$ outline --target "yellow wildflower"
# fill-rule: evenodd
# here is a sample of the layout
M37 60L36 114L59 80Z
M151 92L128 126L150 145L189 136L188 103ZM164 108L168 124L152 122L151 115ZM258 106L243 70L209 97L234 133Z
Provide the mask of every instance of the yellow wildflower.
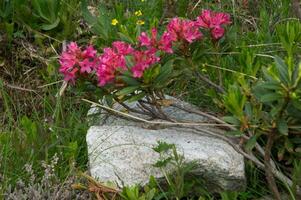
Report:
M142 20L139 20L135 23L138 25L144 25L146 23Z
M112 20L111 23L114 27L115 26L118 24L118 20L116 18Z
M141 16L142 14L141 10L139 10L134 13L136 16Z

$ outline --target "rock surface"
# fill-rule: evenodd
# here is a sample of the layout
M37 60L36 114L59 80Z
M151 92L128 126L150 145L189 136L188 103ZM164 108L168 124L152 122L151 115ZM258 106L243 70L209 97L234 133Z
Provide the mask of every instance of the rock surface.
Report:
M197 170L194 170L194 175L204 179L207 185L212 191L227 190L236 191L244 189L245 185L244 159L240 154L235 151L231 145L224 141L204 134L209 128L202 127L202 131L196 132L186 128L169 128L157 126L145 127L145 124L110 115L104 113L100 115L100 122L95 126L91 126L88 131L87 138L90 168L91 175L101 181L107 181L114 182L120 187L131 185L140 184L145 185L148 181L151 174L158 179L164 177L161 171L152 165L159 159L159 154L151 149L156 146L158 141L163 141L176 145L179 152L184 155L186 162L197 162ZM166 114L177 120L186 121L204 122L207 118L194 114L192 114L177 108L169 106L163 109ZM173 99L181 105L192 108L189 104ZM127 104L133 108L137 108L137 104ZM114 109L123 110L118 104ZM220 130L209 129L212 131L220 132ZM146 117L141 115L138 117Z

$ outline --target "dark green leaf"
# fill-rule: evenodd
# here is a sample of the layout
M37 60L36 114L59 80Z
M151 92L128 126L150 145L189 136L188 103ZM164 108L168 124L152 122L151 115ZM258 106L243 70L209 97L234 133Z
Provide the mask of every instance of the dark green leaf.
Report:
M238 130L234 130L236 131L228 131L224 134L231 136L235 136L236 137L237 136L238 137L243 135L244 133Z
M301 110L301 99L294 99L292 102L292 104L296 109Z
M263 68L262 70L264 78L266 79L264 80L273 81L271 82L276 81L275 79L270 73L267 68Z
M266 81L268 82L264 82L256 84L256 87L260 87L264 89L277 90L282 89L282 88L279 82L275 81Z
M140 100L145 97L146 93L144 92L142 92L138 94L133 96L126 101L130 102L128 103L133 102Z
M294 146L292 142L291 143L290 139L286 138L285 143L285 147L288 152L293 153L294 151Z
M233 116L226 116L222 118L223 120L224 121L231 124L239 126L240 124L240 120Z
M60 21L60 19L58 18L51 24L45 24L41 26L41 29L46 31L51 30L57 27Z
M285 119L281 118L278 122L277 124L277 128L280 134L284 135L288 135L288 127L287 123Z
M119 32L116 34L118 34L121 40L127 42L131 44L134 44L135 43L131 37L124 34L124 33Z
M173 149L174 145L175 144L170 144L163 141L158 141L158 145L154 147L153 148L154 151L158 153L165 153L170 150Z
M153 166L159 168L166 167L167 164L170 163L171 159L172 161L172 157L170 157L166 158L167 159L157 161Z
M116 93L116 95L120 96L125 95L127 95L136 91L139 87L140 86L131 86L124 88Z
M173 68L173 60L170 60L161 67L160 73L156 78L154 81L154 83L160 86L164 86L164 82L165 84L166 82L169 78L172 72Z
M257 141L257 137L255 135L251 137L247 142L245 146L246 150L249 151L250 151L254 148Z
M245 110L244 108L246 114L248 118L252 118L253 114L252 106L250 102L246 102L245 106Z
M260 101L264 103L276 101L282 99L283 97L281 94L277 93L270 93L266 94L260 97Z
M274 61L275 59L276 67L277 68L280 78L280 79L284 84L288 85L290 81L289 80L290 78L288 72L288 68L284 62L280 57L276 56L275 55Z
M121 76L121 79L130 86L135 86L140 85L140 82L136 80L136 79L129 76Z

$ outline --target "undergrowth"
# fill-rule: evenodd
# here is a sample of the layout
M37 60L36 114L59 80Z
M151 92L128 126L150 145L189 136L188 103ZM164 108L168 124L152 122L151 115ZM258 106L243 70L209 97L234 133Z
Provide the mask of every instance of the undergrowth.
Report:
M88 159L85 135L88 128L86 117L89 106L80 100L85 98L97 101L98 97L102 95L101 91L97 90L86 82L74 88L68 87L61 97L58 92L62 90L62 77L57 74L59 65L57 59L63 46L69 41L76 40L81 44L92 43L99 48L105 47L115 40L132 41L137 30L146 32L150 27L164 25L174 16L193 18L206 8L230 13L233 21L225 37L221 39L220 46L200 51L200 61L199 70L206 78L219 83L217 69L222 68L223 85L225 89L232 84L248 85L242 77L250 77L251 80L262 75L261 68L269 67L275 55L293 57L292 63L296 65L300 58L300 23L291 10L291 0L243 1L237 2L232 0L218 1L153 0L137 1L79 1L74 0L62 1L37 1L15 0L0 2L0 124L0 199L13 199L25 193L34 192L21 198L28 199L57 195L57 199L69 198L70 194L76 196L76 192L70 189L72 182L76 182L74 177L78 171L86 171ZM217 116L227 115L227 107L217 90L201 78L185 72L182 79L164 90L164 92L188 101ZM209 194L203 199L255 199L272 193L266 184L264 172L248 161L246 169L248 184L245 192ZM300 163L294 162L290 151L300 148L300 138L296 138L293 143L286 142L286 149L276 148L272 152L280 161L282 170L294 171L295 183L300 182ZM59 160L51 170L51 176L55 177L50 183L44 182L47 168L55 155ZM294 193L295 187L289 188L281 182L277 182L282 192ZM295 38L291 41L287 33L291 27L296 27ZM71 193L64 197L57 194L62 189ZM141 192L138 188L127 188L139 194L137 199L148 199L138 197ZM46 11L50 4L57 8ZM264 136L257 142L264 144ZM113 19L117 20L118 24L112 25ZM152 189L144 191L145 197ZM139 10L142 16L133 14ZM165 191L159 191L164 199ZM206 41L206 47L212 41ZM141 25L137 26L138 19ZM184 183L190 185L189 181Z

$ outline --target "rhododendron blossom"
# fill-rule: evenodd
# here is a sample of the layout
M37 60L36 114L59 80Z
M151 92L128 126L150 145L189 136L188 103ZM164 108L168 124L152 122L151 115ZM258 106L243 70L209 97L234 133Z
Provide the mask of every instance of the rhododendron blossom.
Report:
M159 38L158 40L158 32L156 28L153 28L151 32L151 37L150 37L144 32L142 32L140 36L138 38L139 41L141 46L145 46L149 48L153 48L158 49L167 53L173 53L172 46L172 38L170 33L166 32L163 33L160 40Z
M206 28L211 30L211 36L216 40L220 39L224 34L224 29L222 26L222 25L226 25L231 23L230 15L225 13L221 13L208 10L204 10L198 18L197 16L197 21L196 23L199 27Z
M87 47L84 51L81 50L75 42L71 42L67 47L68 48L64 51L62 53L59 61L61 66L59 71L64 75L64 80L74 82L76 78L78 71L81 73L91 73L91 72L95 67L95 62L96 50L91 45Z
M160 61L160 57L157 57L156 54L156 49L153 48L153 49L142 51L136 51L133 53L134 61L135 64L134 65L131 69L132 72L134 77L138 78L142 77L144 71L152 65Z
M115 77L119 70L127 70L126 61L125 56L131 54L134 50L130 45L124 42L118 41L117 41L113 43L113 48L106 48L105 47L104 52L99 58L99 65L97 69L97 74L100 86L103 86L110 82L112 82L115 78Z
M196 24L196 22L189 20L184 20L177 18L173 18L169 23L167 26L168 33L169 33L173 41L176 41L185 40L190 43L191 43L195 40L199 39L202 37L202 33L199 31L199 27Z
M70 81L74 83L75 79L81 74L85 74L95 72L98 79L98 85L101 86L114 82L115 78L126 71L131 71L134 78L142 78L144 71L160 61L161 52L169 53L173 53L173 45L175 42L188 44L202 38L202 34L199 28L205 28L211 30L211 35L214 40L217 40L224 36L225 31L223 26L231 23L230 14L214 12L209 10L204 10L199 17L197 17L196 21L177 18L173 18L168 24L166 29L160 37L156 28L152 29L150 35L143 31L138 38L138 44L136 48L134 48L128 43L121 41L116 41L112 43L112 47L104 48L101 56L97 57L97 51L90 45L83 50L74 42L72 42L68 45L66 50L62 52L59 61L61 65L59 71L63 74L66 81ZM131 66L127 66L126 57L131 60L133 64Z
M116 41L114 42L113 43L113 47L115 51L119 54L125 56L123 55L127 55L133 52L134 50L131 46L131 45L121 41Z

